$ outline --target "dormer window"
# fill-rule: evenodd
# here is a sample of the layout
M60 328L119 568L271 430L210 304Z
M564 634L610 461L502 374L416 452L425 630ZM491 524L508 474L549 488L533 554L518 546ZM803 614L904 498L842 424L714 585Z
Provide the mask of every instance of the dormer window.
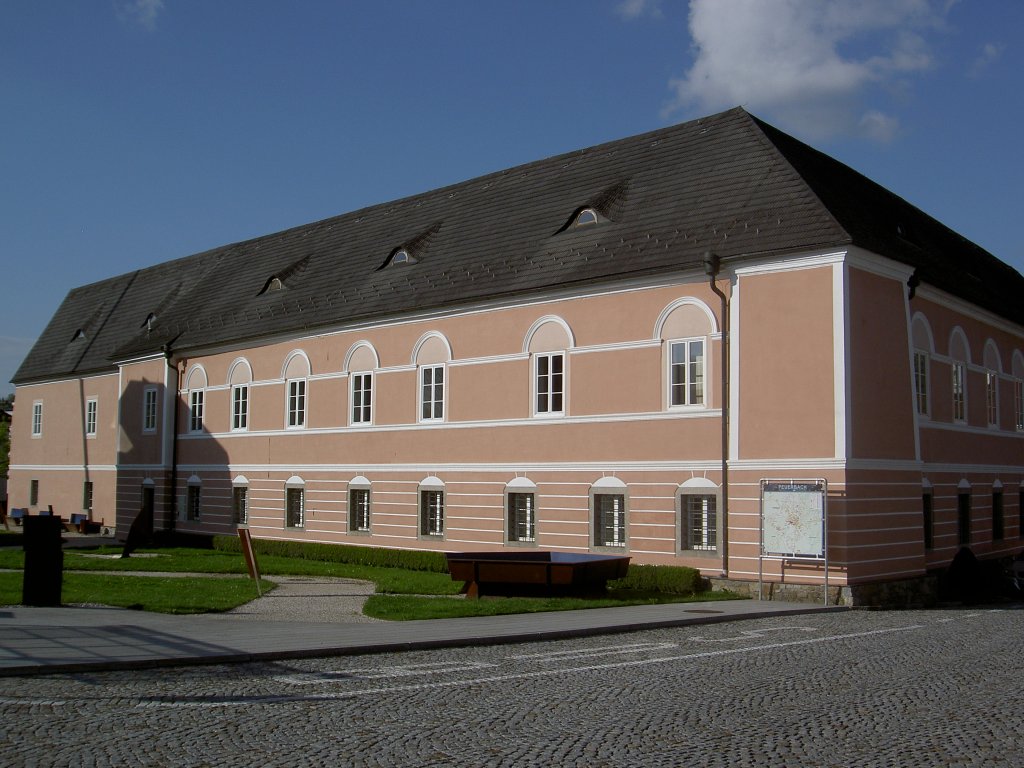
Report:
M580 227L592 225L598 223L599 220L597 212L592 208L587 207L581 210L576 216L573 223L573 227Z
M147 332L151 331L154 323L156 322L157 317L154 312L150 312L147 316L142 326L147 329Z
M284 286L282 281L277 277L273 277L269 282L266 289L269 292L282 290Z
M396 251L393 255L390 261L390 265L404 265L416 263L416 259L404 248Z
M84 329L79 328L75 333L72 339L74 341L85 339L86 335Z

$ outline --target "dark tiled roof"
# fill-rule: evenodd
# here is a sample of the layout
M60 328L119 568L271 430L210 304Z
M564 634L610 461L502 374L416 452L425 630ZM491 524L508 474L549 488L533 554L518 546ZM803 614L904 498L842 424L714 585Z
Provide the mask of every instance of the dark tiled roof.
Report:
M767 125L738 108L711 117L547 159L443 188L163 264L72 291L17 373L15 382L107 368L115 360L157 352L167 343L180 350L239 342L470 301L699 266L705 250L727 259L854 244L918 267L921 278L1021 323L1021 309L1006 302L1001 291L1020 290L1024 281L1014 270L856 172ZM582 228L565 227L574 213L589 205L600 212L603 222ZM384 266L396 249L407 248L416 264ZM90 322L101 324L83 340L71 341L76 329ZM964 273L978 274L980 288L964 292ZM274 276L282 282L280 290L265 290ZM900 222L906 236L898 234L889 221ZM157 316L149 329L144 322L151 311Z

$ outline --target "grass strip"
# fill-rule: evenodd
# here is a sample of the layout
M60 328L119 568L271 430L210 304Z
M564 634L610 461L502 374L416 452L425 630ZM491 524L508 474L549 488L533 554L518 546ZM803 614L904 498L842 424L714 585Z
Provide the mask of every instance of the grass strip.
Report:
M62 605L81 604L110 606L173 614L194 614L226 611L249 602L258 596L256 585L247 578L158 577L99 574L83 574L65 573L62 582ZM0 604L9 605L21 604L23 573L0 573ZM271 581L260 580L264 594L276 587Z

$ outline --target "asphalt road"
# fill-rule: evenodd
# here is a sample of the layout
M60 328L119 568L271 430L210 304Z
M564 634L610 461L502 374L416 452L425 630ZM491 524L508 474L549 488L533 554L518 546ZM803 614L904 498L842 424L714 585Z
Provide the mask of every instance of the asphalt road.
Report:
M830 613L678 628L551 642L271 663L0 679L0 766L843 766L1024 766L1024 610L1018 607L932 611Z

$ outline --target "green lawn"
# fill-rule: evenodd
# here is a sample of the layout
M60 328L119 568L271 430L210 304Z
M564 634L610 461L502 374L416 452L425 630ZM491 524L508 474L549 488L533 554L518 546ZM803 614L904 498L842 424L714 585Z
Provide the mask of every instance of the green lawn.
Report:
M121 547L93 550L65 550L62 599L65 604L98 604L169 613L196 613L225 611L258 597L256 587L247 577L241 554L216 550L184 548L142 549L129 558L120 558ZM735 599L730 593L708 592L685 596L647 588L611 588L605 597L591 598L566 597L552 598L493 597L475 600L453 599L463 586L445 573L312 560L272 555L258 555L264 593L273 587L273 575L301 575L359 579L374 582L377 593L369 598L364 608L365 615L388 620L409 620L492 615L659 603ZM0 569L11 569L15 572L0 573L0 605L20 604L25 553L19 549L4 549L0 551ZM132 571L237 575L237 578L202 578L182 576L140 576L94 573L87 571Z

